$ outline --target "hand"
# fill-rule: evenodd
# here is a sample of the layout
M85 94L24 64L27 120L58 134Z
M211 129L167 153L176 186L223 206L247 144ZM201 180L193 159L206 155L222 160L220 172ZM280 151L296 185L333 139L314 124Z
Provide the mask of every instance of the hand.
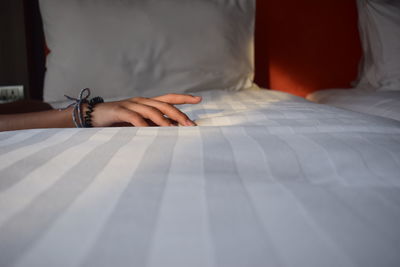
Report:
M143 127L152 125L161 126L175 126L178 124L184 126L195 126L196 124L188 118L188 116L172 105L187 104L196 104L202 101L202 97L180 94L169 94L151 98L134 97L126 100L104 103L96 105L92 115L92 123L94 127L106 127L119 124L128 124L134 126Z

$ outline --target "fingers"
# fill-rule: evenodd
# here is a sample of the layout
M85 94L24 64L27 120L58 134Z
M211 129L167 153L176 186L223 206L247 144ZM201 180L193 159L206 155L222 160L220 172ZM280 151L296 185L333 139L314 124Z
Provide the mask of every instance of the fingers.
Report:
M185 104L196 104L200 102L201 102L202 98L199 96L195 96L184 94L166 94L168 95L157 96L159 97L154 97L153 99L174 105Z
M169 121L171 124L170 120L174 121L181 125L186 126L194 126L196 125L193 121L189 119L189 117L177 108L167 103L159 101L152 99L140 99L141 104L142 104L153 107L158 110L164 115L164 114L170 119Z
M121 101L104 103L97 105L95 111L92 113L93 125L97 127L111 126L120 123L128 123L134 126L143 126L143 127L152 125L163 126L175 126L178 124L184 126L195 126L196 124L188 118L188 116L172 105L175 104L193 104L201 102L201 98L188 95L170 94L151 99L149 98L133 98Z
M127 109L132 110L141 115L143 118L148 119L155 123L156 125L163 126L173 126L173 125L169 119L164 116L164 113L155 107L150 105L145 104L144 102L148 102L143 99L143 100L140 101L143 103L126 102L123 104Z
M122 108L121 108L117 110L118 122L126 122L138 127L145 127L149 126L149 125L142 116L138 114L138 113L128 109Z

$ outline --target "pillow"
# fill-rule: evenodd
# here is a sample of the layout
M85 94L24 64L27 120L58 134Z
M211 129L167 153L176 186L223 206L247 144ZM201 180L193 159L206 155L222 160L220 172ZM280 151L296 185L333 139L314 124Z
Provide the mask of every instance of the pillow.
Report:
M64 93L75 97L82 88L91 87L95 94L111 99L139 96L150 97L167 93L180 93L219 89L238 90L252 86L254 73L253 52L255 0L110 0L40 0L40 5L47 44L51 52L47 58L47 69L44 92L44 100L50 103L63 100Z
M365 88L380 90L400 90L400 0L358 0L360 31L362 44L364 52L364 57L360 69L359 80L356 87Z

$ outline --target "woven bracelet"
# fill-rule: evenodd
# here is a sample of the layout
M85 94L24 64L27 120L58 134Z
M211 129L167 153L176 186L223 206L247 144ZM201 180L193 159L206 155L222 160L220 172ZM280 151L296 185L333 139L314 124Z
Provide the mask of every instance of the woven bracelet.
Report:
M79 95L78 98L74 98L67 95L64 96L69 100L73 101L73 103L62 109L60 110L65 110L71 107L73 107L72 115L73 121L76 127L80 128L84 127L84 123L82 115L82 111L81 109L83 104L88 102L88 100L87 100L91 93L89 88L86 88L81 90Z
M91 98L93 99L89 100L88 99L91 93L89 88L84 88L86 89L82 89L78 97L79 98L75 98L65 95L66 98L74 102L65 108L60 110L65 110L71 107L73 107L72 115L73 121L76 127L79 128L84 128L82 127L88 128L92 127L91 114L93 111L96 104L102 103L104 102L103 98L99 97ZM83 119L82 109L82 105L86 103L88 103L88 112L87 110L86 115Z

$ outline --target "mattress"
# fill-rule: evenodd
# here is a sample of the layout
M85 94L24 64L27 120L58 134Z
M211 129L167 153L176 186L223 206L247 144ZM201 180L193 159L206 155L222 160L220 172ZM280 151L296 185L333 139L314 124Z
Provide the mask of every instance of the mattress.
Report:
M400 91L370 91L363 89L331 89L329 90L324 90L315 92L307 96L307 99L318 103L330 105L358 112L394 119L400 121Z
M400 122L316 104L287 94L265 90L251 89L238 92L215 91L203 92L204 102L198 105L180 107L199 123L199 127L141 128L45 129L0 133L0 266L40 267L55 266L230 266L250 266L254 267L299 266L400 266Z

